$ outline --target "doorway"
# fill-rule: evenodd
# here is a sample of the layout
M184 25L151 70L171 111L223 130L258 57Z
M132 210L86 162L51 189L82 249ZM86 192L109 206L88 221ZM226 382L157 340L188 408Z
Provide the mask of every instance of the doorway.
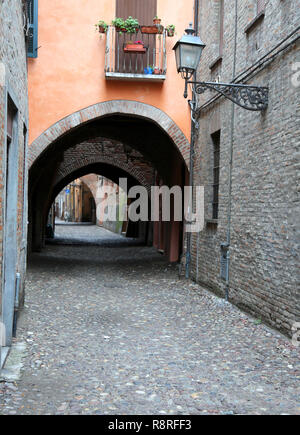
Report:
M6 151L5 185L4 224L3 265L2 267L3 277L2 283L3 287L2 304L2 318L6 330L5 345L9 347L12 342L14 314L15 300L16 276L17 252L17 207L18 185L18 111L12 100L8 96L7 106Z

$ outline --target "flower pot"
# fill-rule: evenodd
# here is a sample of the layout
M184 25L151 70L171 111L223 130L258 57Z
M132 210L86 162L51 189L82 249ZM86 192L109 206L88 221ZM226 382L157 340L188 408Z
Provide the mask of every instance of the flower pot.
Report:
M129 53L145 53L146 51L146 49L143 44L141 44L127 43L124 48L124 52Z
M158 25L162 24L161 23L161 19L153 19L153 24Z
M148 67L146 68L144 68L144 74L152 75L154 71L153 70L152 68Z
M158 29L157 26L141 26L141 33L146 34L156 34L158 33Z
M157 75L161 75L162 73L161 69L157 68L154 69L154 74Z
M118 32L126 33L128 31L124 28L118 27L115 27L117 33Z
M106 33L106 29L102 26L98 26L98 29L99 33L103 33L102 34Z
M167 36L169 37L173 37L175 33L175 32L176 31L167 29Z

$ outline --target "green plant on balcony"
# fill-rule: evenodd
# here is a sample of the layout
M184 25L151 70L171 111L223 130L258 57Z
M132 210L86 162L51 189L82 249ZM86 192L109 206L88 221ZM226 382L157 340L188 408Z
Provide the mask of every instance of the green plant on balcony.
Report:
M175 33L175 25L171 24L171 25L166 26L167 35L170 37L173 37Z
M124 28L125 28L127 33L132 34L134 34L138 32L139 28L139 21L131 16L130 16L125 20L125 24Z
M106 33L108 28L108 24L102 20L99 21L99 22L95 24L96 29L98 29L99 33Z
M122 18L118 18L118 17L112 20L112 24L115 28L117 32L125 32L127 31L125 27L125 22Z

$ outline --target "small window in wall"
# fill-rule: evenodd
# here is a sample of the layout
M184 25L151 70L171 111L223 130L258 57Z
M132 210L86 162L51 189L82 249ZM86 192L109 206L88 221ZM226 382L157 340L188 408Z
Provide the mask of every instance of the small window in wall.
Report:
M223 49L224 31L224 0L220 0L220 4L219 21L219 56L222 57L223 55Z
M37 57L38 49L38 0L27 0L27 5L28 27L28 36L27 55L28 57L35 58Z
M217 20L217 24L215 28L215 32L216 37L215 41L217 53L216 51L216 58L213 59L212 63L210 63L209 67L211 71L212 76L210 81L218 81L218 77L220 74L220 69L222 61L223 54L224 36L224 0L219 0L218 5L216 20Z
M218 219L219 203L219 189L220 167L220 130L210 136L212 137L213 147L214 147L213 152L214 157L213 158L213 197L212 208L213 212L212 215L212 219L216 220Z

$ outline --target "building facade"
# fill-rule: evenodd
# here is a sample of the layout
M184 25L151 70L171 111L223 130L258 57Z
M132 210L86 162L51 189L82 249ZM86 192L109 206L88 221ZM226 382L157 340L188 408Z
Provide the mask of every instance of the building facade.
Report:
M96 205L94 197L90 189L83 178L81 179L77 179L67 185L58 195L55 200L55 215L57 218L66 222L83 222L96 223Z
M192 235L190 272L194 280L225 296L233 303L288 334L294 322L299 321L299 293L297 287L297 265L298 255L296 210L298 206L296 157L299 144L299 44L299 11L296 0L187 0L175 2L168 0L90 0L88 9L83 0L71 2L30 0L34 11L31 23L31 58L29 64L30 145L28 154L29 174L29 248L38 251L43 249L45 226L51 205L60 191L75 179L91 174L107 178L113 183L126 176L129 186L176 185L183 187L189 184L189 169L193 164L193 185L205 186L205 226L203 231ZM230 101L209 92L197 97L197 111L194 115L199 125L191 139L191 108L183 98L183 82L176 70L173 46L183 33L189 22L193 22L206 46L196 78L203 81L244 83L270 87L268 108L262 112L252 112L233 105ZM188 260L185 249L183 225L172 217L170 222L156 222L148 229L154 246L172 262ZM126 19L130 16L137 18L140 26L136 35L110 24L115 17ZM154 34L146 33L144 27L152 27L154 15L162 19ZM105 33L99 33L94 27L100 18L109 25ZM168 36L165 27L172 24L176 27L176 38ZM191 141L194 148L193 159L190 163Z
M299 263L299 228L297 216L299 212L299 197L297 193L299 170L297 158L299 154L299 72L300 68L299 31L300 10L295 0L272 0L268 1L202 0L199 15L200 36L206 45L201 60L197 78L202 81L235 82L269 87L269 107L263 112L246 111L224 98L214 99L215 94L209 92L197 97L199 127L195 147L194 184L205 186L205 214L206 222L204 230L192 237L192 276L200 283L224 295L227 291L230 301L271 325L291 335L292 324L300 320ZM227 282L220 277L221 263L221 243L229 252L227 263L229 274Z
M17 316L17 308L21 306L24 296L23 292L26 266L27 222L27 186L26 151L28 124L27 68L26 59L26 45L27 18L26 3L18 0L2 0L0 6L0 156L0 254L1 272L0 287L0 324L1 328L0 335L1 363L4 361L7 351L12 342Z
M173 24L178 34L182 34L188 23L194 19L194 0L178 1L175 9L173 2L168 0L102 0L90 0L88 9L83 0L76 0L75 4L56 0L50 3L45 0L30 0L36 12L32 24L32 47L33 57L29 59L30 131L29 160L29 248L38 251L44 247L44 234L48 211L57 194L69 183L76 179L91 173L108 178L116 184L121 177L128 177L128 188L134 185L150 186L154 180L160 183L184 185L187 177L189 156L190 115L189 107L182 102L182 82L176 71L173 49L175 39L167 31L167 26ZM166 223L159 222L153 230L159 235L160 250L164 251L170 261L178 261L181 253L182 237L182 224L173 220ZM116 17L126 20L130 17L137 19L140 25L136 33L120 31L111 23ZM106 33L100 33L94 26L101 19L109 25ZM153 24L157 15L161 20L161 24Z

